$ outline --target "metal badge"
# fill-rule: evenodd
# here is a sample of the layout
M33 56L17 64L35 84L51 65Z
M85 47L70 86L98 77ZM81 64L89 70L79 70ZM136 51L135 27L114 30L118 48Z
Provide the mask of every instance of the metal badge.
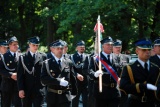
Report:
M52 73L52 76L55 76L55 73Z
M51 74L53 71L54 70L50 70Z
M7 65L8 66L9 66L8 62Z
M12 61L9 62L12 63Z
M138 67L141 65L137 64Z

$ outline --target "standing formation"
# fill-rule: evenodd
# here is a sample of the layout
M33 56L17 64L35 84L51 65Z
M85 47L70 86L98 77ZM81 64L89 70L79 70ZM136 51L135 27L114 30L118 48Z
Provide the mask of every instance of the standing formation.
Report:
M40 38L36 36L29 38L28 37L27 50L24 54L20 52L17 38L14 36L7 41L0 41L0 67L1 85L0 89L1 95L1 107L12 107L10 106L19 107L42 107L42 104L46 103L48 107L78 107L81 102L83 107L134 107L138 106L143 107L160 107L160 78L159 80L160 72L160 38L158 38L152 43L148 38L141 39L134 42L135 46L135 51L138 57L138 58L134 63L130 64L131 56L121 53L122 47L122 41L118 39L114 40L109 36L108 36L100 41L102 49L101 54L93 53L85 53L85 42L82 40L78 41L75 46L76 50L75 54L68 54L68 44L64 41L59 39L49 44L50 52L46 54L38 51L40 43ZM151 57L151 49L152 49L154 53ZM101 85L102 87L102 92L99 91Z

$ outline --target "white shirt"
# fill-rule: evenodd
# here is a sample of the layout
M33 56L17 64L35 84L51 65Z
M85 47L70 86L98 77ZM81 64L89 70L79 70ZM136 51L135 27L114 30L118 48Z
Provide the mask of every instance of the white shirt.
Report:
M14 56L14 52L16 55L16 52L9 51L11 52L9 53L13 54L11 55Z
M142 65L143 68L145 68L145 62L144 62L138 58L138 62ZM150 65L149 59L146 63L148 64L148 71L149 69L149 63Z
M38 52L33 53L33 52L30 51L31 57L32 55L32 58L35 53L35 58L37 53Z
M59 64L58 60L59 62L59 59L62 63L62 58L64 57L58 58L54 55L55 61L56 59L57 64Z
M79 56L81 56L81 54L83 58L83 54L84 53L79 53L78 51Z
M108 55L110 55L110 59L109 59L112 64L112 55L110 54L106 54L103 50L102 53L108 60Z

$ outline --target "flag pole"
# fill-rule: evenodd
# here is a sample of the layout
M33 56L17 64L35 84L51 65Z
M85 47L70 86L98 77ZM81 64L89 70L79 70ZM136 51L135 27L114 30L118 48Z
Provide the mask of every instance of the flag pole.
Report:
M98 15L97 23L98 25L98 36L97 34L98 38L97 36L98 40L98 54L99 58L102 58L101 57L100 53L101 51L101 46L100 42L101 38L100 36L101 36L100 21L100 15ZM100 74L99 77L99 92L102 92L102 74ZM102 71L102 67L100 59L99 59L99 65L98 63L99 67L99 71L103 72Z

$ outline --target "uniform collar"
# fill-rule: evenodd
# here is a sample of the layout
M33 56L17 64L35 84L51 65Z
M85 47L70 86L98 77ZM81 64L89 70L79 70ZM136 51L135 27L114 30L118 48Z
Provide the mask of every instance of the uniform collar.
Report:
M33 57L33 54L35 54L36 57L37 51L34 53L33 52L29 51L32 57Z
M138 58L138 61L142 66L144 68L146 67L144 66L145 62L144 62ZM146 63L148 64L148 70L149 68L149 63L150 65L149 59Z
M111 56L111 54L108 54L103 51L102 50L102 54L108 59L108 55L110 55L110 59L112 59Z
M54 53L51 52L51 54L54 58Z
M14 56L14 52L16 55L16 52L9 51L11 52L9 53L13 54L11 55Z
M82 55L83 57L83 53L81 53L77 52L80 57Z
M160 55L157 54L157 55L160 60Z
M62 58L64 57L58 58L54 55L54 57L57 63L60 59L61 61L62 63Z

